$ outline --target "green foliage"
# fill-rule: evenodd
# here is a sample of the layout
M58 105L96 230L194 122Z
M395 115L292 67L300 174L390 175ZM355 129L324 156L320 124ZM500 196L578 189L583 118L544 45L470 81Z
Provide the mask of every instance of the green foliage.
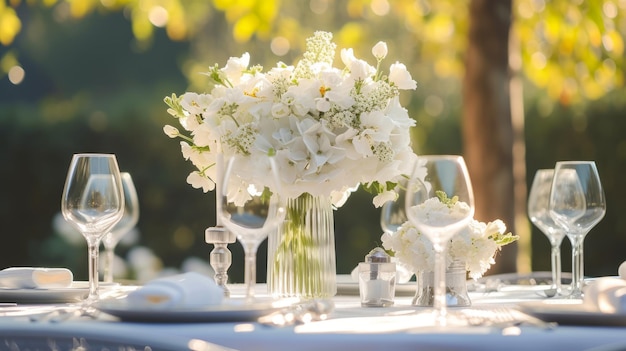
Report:
M470 1L433 1L395 0L383 15L369 0L311 1L311 11L299 1L174 0L162 5L170 17L162 29L149 22L150 10L160 13L158 8L142 8L138 0L101 1L60 0L39 2L0 2L0 138L6 147L0 148L0 182L9 185L0 200L3 228L15 241L0 248L0 265L70 265L79 279L86 276L84 246L64 251L77 259L59 258L64 249L50 223L59 210L60 195L71 153L88 151L115 152L122 168L132 173L139 193L141 244L153 249L167 266L178 266L182 259L193 255L208 259L211 247L203 241L204 228L214 224L213 197L190 187L185 181L191 167L181 158L178 143L165 137L161 127L171 119L159 101L172 91L207 91L213 77L201 73L212 62L224 62L235 53L250 51L260 64L276 61L276 54L288 65L306 50L300 44L317 29L328 30L340 47L354 47L356 56L369 57L369 44L382 39L390 44L388 62L405 61L419 88L402 102L417 121L414 142L417 153L461 153L461 84L467 29L467 7ZM560 159L595 159L606 191L609 211L586 239L586 252L603 252L602 259L586 256L588 275L615 275L615 267L624 259L621 250L626 244L626 219L621 199L626 197L626 187L621 186L626 163L623 75L623 39L626 25L624 3L606 0L584 2L515 0L514 31L520 41L525 87L527 180L540 168L550 168ZM371 205L370 189L394 184L373 184L352 194L346 205L335 212L335 219L338 272L348 273L380 240L379 210ZM542 234L533 227L533 269L549 270L549 244ZM232 281L243 281L243 254L238 244L228 246L233 252ZM18 64L26 70L26 79L19 85L10 84L3 74ZM287 51L279 56L273 40L287 42ZM172 95L169 107L180 116L180 109ZM181 232L190 235L191 241L181 245ZM569 270L570 261L563 259L563 270ZM23 221L23 213L38 220ZM16 16L26 14L28 23ZM261 248L258 261L265 259Z
M436 194L437 198L439 199L441 203L445 204L447 207L452 208L458 201L458 196L453 196L452 198L448 198L447 194L443 191L437 189Z
M566 105L583 103L587 100L596 100L617 87L623 86L624 80L623 75L618 73L624 70L624 33L626 33L626 5L611 0L585 1L554 0L549 2L524 0L518 2L515 20L515 31L522 46L522 54L524 73L533 83L547 92L546 99L551 102Z

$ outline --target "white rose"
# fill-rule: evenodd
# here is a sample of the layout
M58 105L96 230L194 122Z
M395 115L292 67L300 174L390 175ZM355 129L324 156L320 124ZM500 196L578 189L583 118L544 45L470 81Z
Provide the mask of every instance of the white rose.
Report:
M250 57L249 53L245 52L240 58L234 57L229 58L226 65L222 70L225 73L232 84L239 84L243 71L245 71L249 65Z
M391 201L395 201L397 198L397 193L394 191L385 191L381 193L380 193L374 197L373 202L376 208L377 207L382 207L386 202Z
M415 81L412 79L411 75L407 70L406 66L404 64L396 62L390 66L389 80L393 83L400 89L416 89L417 86Z
M357 60L356 59L352 48L348 48L350 49L342 49L341 52L341 57L342 61L347 68L351 70L352 63Z
M317 98L316 101L316 109L321 112L326 112L330 110L330 107L331 105L328 99L326 98Z
M280 118L288 116L290 114L290 110L289 106L281 102L277 103L272 104L271 111L272 116L276 118Z
M385 42L379 41L372 49L372 54L378 59L376 60L381 60L385 58L387 56L388 50L387 45Z
M169 137L171 138L175 138L180 135L180 133L178 129L170 125L165 125L163 129L164 133Z
M187 182L193 187L197 189L202 188L205 193L214 189L215 187L215 183L208 178L200 175L199 172L191 172L187 178Z

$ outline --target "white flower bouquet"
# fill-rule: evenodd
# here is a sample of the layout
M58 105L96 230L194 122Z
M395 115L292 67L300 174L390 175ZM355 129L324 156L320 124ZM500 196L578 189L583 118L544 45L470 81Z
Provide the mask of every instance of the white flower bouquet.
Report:
M387 54L387 45L381 41L371 50L376 60L375 66L355 57L352 49L341 49L342 68L333 67L336 46L332 41L332 33L317 32L307 40L307 50L295 67L281 62L264 73L262 66L250 66L250 56L247 52L240 57L230 58L224 68L214 66L206 73L213 85L209 93L188 92L180 96L173 95L165 98L169 113L178 119L184 131L169 125L164 126L164 132L171 138L182 138L180 145L184 157L197 168L187 178L188 183L207 192L214 188L217 172L215 167L218 156L243 158L236 164L245 166L249 176L246 181L257 186L267 187L267 156L273 156L279 166L282 195L292 199L306 193L316 196L330 196L336 206L340 206L348 193L360 184L375 195L374 202L377 207L396 196L393 188L401 175L409 173L415 157L410 144L410 127L416 124L399 102L399 91L416 88L416 84L404 65L398 62L391 64L386 75L381 69L381 63Z
M506 232L506 225L500 219L487 223L471 219L469 224L450 240L446 254L446 268L455 260L463 261L471 279L479 279L495 262L494 257L501 247L517 240L518 236ZM392 251L399 262L413 272L428 272L434 270L434 251L432 243L428 237L418 231L410 221L405 221L394 234L384 233L381 238L384 249ZM427 200L421 214L435 221L446 221L451 217L463 215L465 203L439 196L439 197Z

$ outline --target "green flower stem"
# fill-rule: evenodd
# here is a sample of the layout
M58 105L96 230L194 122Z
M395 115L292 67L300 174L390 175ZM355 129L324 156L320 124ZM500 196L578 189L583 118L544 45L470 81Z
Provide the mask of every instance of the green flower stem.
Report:
M297 198L288 200L285 222L279 232L278 241L270 268L273 272L273 283L275 288L282 291L280 295L289 296L312 297L326 297L334 293L328 291L328 285L333 283L328 281L328 264L324 250L328 248L329 242L322 242L317 234L324 231L332 230L332 210L328 202L328 209L322 207L327 205L320 199L306 193ZM334 239L330 247L334 259ZM334 260L332 260L333 277L334 279Z

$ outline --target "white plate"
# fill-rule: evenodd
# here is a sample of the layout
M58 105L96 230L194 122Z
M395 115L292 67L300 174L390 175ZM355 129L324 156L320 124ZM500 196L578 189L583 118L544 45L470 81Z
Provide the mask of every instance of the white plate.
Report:
M548 300L523 302L519 304L520 310L545 321L554 322L564 325L590 325L613 326L626 326L626 314L618 313L606 313L593 310L588 306L584 305L581 300L560 300Z
M66 288L29 288L25 289L5 288L0 287L0 303L38 304L47 303L63 303L78 302L83 300L88 296L89 290L89 283L86 281L76 281ZM113 288L117 289L120 285L119 283L109 283L99 282L100 296L107 294L109 288Z
M82 300L87 296L89 291L88 286L88 282L73 282L71 286L66 288L52 288L48 289L32 288L26 289L4 288L0 288L0 302L29 303L54 303L77 302Z
M117 299L103 300L97 303L95 307L101 311L119 318L124 321L147 322L222 322L245 321L252 321L288 306L294 302L287 300L283 301L263 300L250 304L246 304L244 299L231 298L226 300L220 305L198 307L174 308L167 309L142 306L130 305L127 299Z

